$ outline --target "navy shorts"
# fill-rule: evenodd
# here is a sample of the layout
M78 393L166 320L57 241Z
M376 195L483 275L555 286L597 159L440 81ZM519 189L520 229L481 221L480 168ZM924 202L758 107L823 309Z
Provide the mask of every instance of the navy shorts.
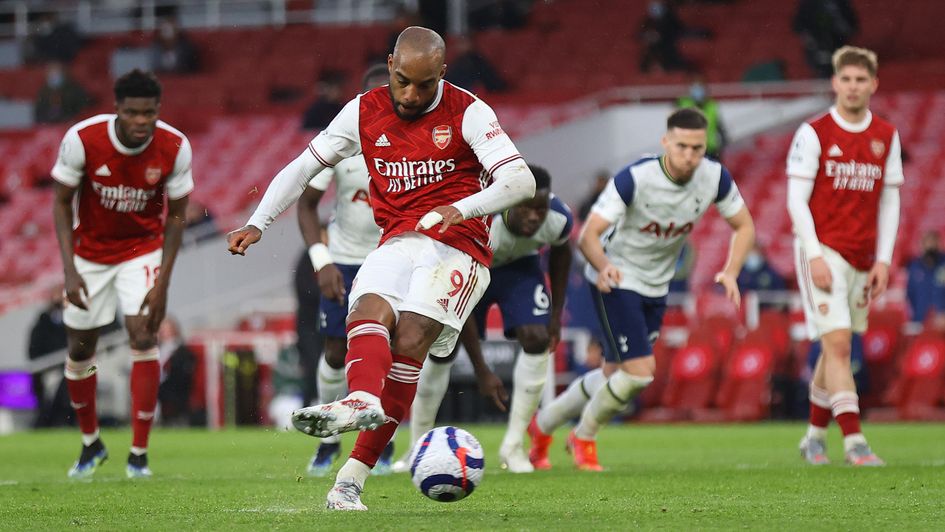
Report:
M336 300L330 300L323 296L321 298L320 309L320 331L323 336L333 338L346 338L346 319L348 312L348 295L351 293L353 281L361 265L335 264L344 276L345 296L344 305L342 305Z
M515 330L518 326L535 324L549 325L550 299L545 282L545 275L540 266L539 257L533 254L501 266L490 269L491 277L490 285L474 311L480 337L484 337L487 313L493 303L498 304L502 317L505 336L510 339L515 337Z
M604 294L599 292L594 285L590 285L591 294L600 319L604 335L604 355L606 361L615 363L625 360L653 355L653 345L658 337L666 306L666 296L658 297L645 297L631 290L613 289L610 293Z

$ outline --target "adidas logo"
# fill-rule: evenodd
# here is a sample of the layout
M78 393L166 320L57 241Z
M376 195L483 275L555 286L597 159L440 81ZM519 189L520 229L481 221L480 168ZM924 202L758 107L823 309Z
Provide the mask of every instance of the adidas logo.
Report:
M386 136L386 134L382 134L377 140L375 143L376 148L377 147L390 147L391 143L390 142Z
M111 173L109 169L106 164L104 164L98 168L95 172L96 177L97 176L102 176L104 177L111 176Z
M447 311L449 300L446 298L441 298L437 300L437 303L441 306L444 311Z
M843 156L843 152L842 151L838 145L834 144L835 145L832 145L828 151L828 156L833 157L839 157Z

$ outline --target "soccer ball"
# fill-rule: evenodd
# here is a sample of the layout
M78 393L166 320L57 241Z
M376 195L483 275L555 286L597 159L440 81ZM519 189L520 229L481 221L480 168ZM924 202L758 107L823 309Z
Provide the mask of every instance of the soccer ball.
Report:
M476 438L464 430L451 426L435 428L427 432L415 443L409 461L413 483L425 496L440 502L452 502L462 499L472 493L481 481L484 470L484 452Z

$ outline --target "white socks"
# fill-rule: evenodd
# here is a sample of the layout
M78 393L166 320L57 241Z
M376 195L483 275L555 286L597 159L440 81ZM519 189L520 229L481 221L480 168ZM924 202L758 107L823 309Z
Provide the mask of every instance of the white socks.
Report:
M411 436L410 445L414 444L422 435L434 427L437 412L449 385L450 371L453 364L452 360L448 362L434 362L429 355L423 365L421 370L415 398L412 405L410 418Z
M89 434L82 433L81 436L83 446L88 446L95 442L95 441L99 439L100 435L99 431L97 428L93 433Z
M318 401L321 405L327 403L343 398L347 393L347 383L344 368L335 369L329 366L324 355L319 360L317 375ZM323 443L335 444L340 442L340 435L334 435L322 439Z
M515 363L513 375L513 393L509 416L508 427L502 442L501 449L510 448L522 445L524 433L541 399L541 395L547 378L548 365L550 356L548 351L538 354L529 354L520 349Z
M825 441L827 436L827 428L823 428L814 426L809 424L806 437L810 439Z
M365 464L353 458L348 458L344 465L340 468L336 476L336 483L343 480L349 480L355 482L359 488L363 488L366 479L370 474L371 469Z
M608 422L653 381L653 377L642 377L632 375L622 370L618 370L611 375L606 384L595 393L582 412L581 419L575 430L575 436L580 439L589 440L594 440L601 425Z
M579 415L589 400L606 381L602 369L598 368L587 373L573 381L566 390L538 412L536 422L542 433L550 435L561 425Z

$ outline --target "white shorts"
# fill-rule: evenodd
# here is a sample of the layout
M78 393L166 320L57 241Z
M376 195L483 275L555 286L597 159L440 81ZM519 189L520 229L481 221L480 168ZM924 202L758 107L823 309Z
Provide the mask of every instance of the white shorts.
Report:
M489 285L490 275L488 268L477 262L468 254L419 233L410 232L393 237L367 256L353 282L348 305L352 305L364 294L374 294L382 297L390 304L399 319L400 312L409 311L428 317L444 325L443 331L430 350L432 356L445 357L450 355L463 325Z
M87 312L67 302L63 315L64 324L72 329L83 330L94 329L108 324L114 321L119 304L123 315L134 316L139 314L141 305L147 292L153 287L162 259L162 250L159 249L118 264L100 264L75 256L74 261L77 270L85 282L88 289Z
M825 334L836 330L849 329L859 334L866 330L870 302L867 282L869 273L853 268L839 253L823 245L823 256L830 270L832 277L831 291L827 292L816 287L811 279L808 260L799 240L795 239L795 263L798 281L803 304L808 332L810 339L815 340Z

